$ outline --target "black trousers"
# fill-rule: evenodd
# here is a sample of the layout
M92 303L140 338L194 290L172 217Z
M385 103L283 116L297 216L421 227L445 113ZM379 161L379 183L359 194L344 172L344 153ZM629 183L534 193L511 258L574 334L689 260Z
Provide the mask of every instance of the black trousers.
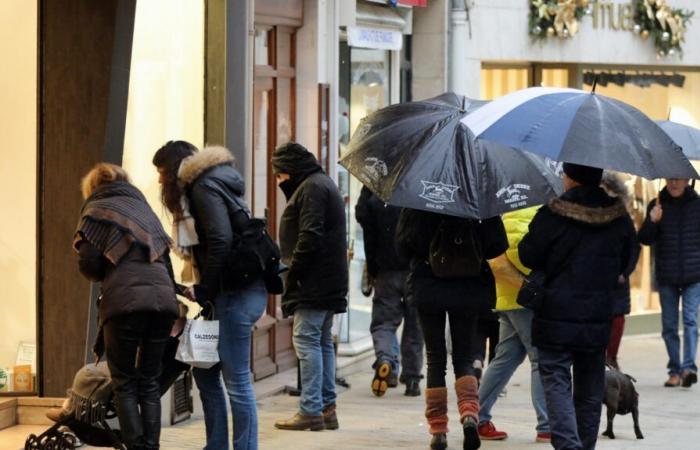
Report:
M539 358L539 369L544 389L552 437L552 446L558 450L595 450L599 426L605 387L605 348L591 352L558 350L538 348ZM573 390L572 387L572 365L573 367Z
M159 377L161 373L163 355L174 319L154 312L128 314L110 319L104 326L105 353L114 389L115 401L123 440L128 449L136 448L155 449L159 448L160 427L161 414Z
M473 364L475 356L473 351L475 346L474 341L477 335L478 316L463 309L437 310L419 307L419 318L425 341L427 364L427 388L447 386L445 381L447 362L447 354L445 334L446 322L449 318L452 346L452 363L456 378L467 375L475 375Z

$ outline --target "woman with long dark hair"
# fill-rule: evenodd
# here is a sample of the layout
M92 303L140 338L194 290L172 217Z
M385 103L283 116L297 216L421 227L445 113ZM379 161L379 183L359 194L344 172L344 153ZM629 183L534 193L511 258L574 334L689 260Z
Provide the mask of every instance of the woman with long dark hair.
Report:
M206 450L229 449L226 397L220 379L223 374L233 416L233 449L238 450L257 450L258 421L255 399L250 376L251 328L264 312L267 301L267 291L262 277L244 283L232 281L233 277L228 272L229 257L233 243L237 241L249 218L248 208L243 198L245 185L243 179L233 166L234 158L228 150L222 147L210 147L198 152L195 146L185 141L169 141L154 154L153 163L159 172L163 203L173 216L177 252L195 269L190 271L196 283L190 293L193 299L206 308L213 307L212 314L220 325L219 348L220 363L209 369L194 368L193 373L203 402L207 439Z
M120 167L102 162L97 165L82 179L82 192L85 199L73 245L79 256L79 269L90 281L102 283L98 314L100 331L95 350L98 355L105 354L111 376L122 437L128 449L159 449L161 411L159 378L161 374L163 356L173 323L178 314L175 290L169 256L170 240L142 193L130 183L127 173Z
M509 247L503 223L499 217L478 221L458 218L422 211L403 209L400 217L396 237L399 253L411 261L407 287L411 301L416 305L425 341L427 361L426 416L432 438L430 446L432 450L443 450L447 448L447 397L446 376L447 354L445 334L446 323L449 319L452 345L452 363L456 379L455 388L464 436L463 450L479 449L478 421L479 407L477 374L474 366L475 354L475 341L478 337L478 315L496 306L495 281L487 261L503 253ZM449 268L450 274L438 273L437 263L451 260L457 261ZM434 263L434 254L444 254L445 258L440 257ZM469 260L462 257L471 249ZM463 270L467 265L471 266L471 270ZM472 243L470 248L465 247L468 242Z

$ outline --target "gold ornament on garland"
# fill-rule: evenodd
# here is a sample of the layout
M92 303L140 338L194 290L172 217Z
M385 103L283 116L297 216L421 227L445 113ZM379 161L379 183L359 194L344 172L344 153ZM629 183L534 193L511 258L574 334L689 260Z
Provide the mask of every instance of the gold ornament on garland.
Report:
M693 11L671 7L666 0L637 0L633 1L635 29L638 25L641 30L641 37L645 40L652 37L658 55L662 57L668 55L672 56L676 54L682 55L681 45L684 41L687 26L694 14Z
M584 16L589 5L589 0L531 0L530 4L529 23L530 35L536 38L549 38L557 36L563 39L575 36L579 30L579 20Z

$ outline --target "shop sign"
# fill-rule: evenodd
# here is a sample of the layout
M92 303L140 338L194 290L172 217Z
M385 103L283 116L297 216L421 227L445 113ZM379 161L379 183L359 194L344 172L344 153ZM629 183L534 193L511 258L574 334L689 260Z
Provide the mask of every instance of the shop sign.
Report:
M347 28L348 44L352 47L385 50L401 50L402 46L402 36L401 32L393 30L369 28L364 27L348 26Z
M410 6L423 7L427 7L427 0L398 0L398 4L403 5Z

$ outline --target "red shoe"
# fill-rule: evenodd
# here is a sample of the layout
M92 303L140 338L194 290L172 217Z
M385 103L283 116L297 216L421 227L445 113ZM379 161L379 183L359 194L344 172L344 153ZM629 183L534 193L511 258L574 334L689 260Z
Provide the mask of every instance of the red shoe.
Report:
M536 442L541 443L550 443L551 441L551 433L549 432L538 432L536 438Z
M478 427L478 431L479 437L483 440L505 440L508 436L506 432L501 431L497 430L493 423L491 421L481 422Z

